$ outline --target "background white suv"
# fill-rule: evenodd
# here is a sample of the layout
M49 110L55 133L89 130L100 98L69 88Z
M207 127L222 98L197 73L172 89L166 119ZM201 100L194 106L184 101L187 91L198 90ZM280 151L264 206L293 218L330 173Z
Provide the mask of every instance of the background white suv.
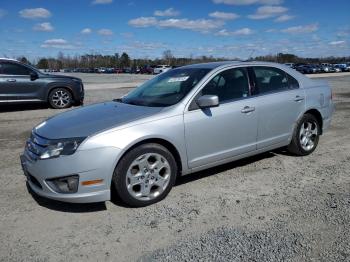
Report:
M167 65L159 65L155 67L153 72L155 73L153 74L159 74L167 71L171 69L171 66Z

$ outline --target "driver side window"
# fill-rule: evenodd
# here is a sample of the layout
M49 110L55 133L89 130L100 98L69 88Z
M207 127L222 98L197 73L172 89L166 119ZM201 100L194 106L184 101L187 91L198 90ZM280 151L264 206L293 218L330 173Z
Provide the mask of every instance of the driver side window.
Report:
M201 91L201 95L214 95L218 96L220 104L222 103L247 97L249 94L249 88L247 72L245 68L232 68L234 69L229 69L222 72L217 75L213 78L211 80Z

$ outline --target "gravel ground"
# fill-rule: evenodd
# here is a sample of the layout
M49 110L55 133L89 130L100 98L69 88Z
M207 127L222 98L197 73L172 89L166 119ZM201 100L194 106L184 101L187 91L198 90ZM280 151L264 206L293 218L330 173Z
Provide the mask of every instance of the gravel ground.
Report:
M116 202L79 205L62 203L41 198L30 194L26 187L19 162L19 156L32 127L48 117L61 112L40 106L3 107L0 116L0 225L0 261L72 261L76 260L93 261L326 261L350 261L350 121L350 76L327 78L333 88L336 107L331 129L321 137L319 145L314 153L306 157L294 157L281 150L269 152L181 178L165 200L145 208L127 208ZM86 91L86 104L108 100L126 93L129 89L101 89Z

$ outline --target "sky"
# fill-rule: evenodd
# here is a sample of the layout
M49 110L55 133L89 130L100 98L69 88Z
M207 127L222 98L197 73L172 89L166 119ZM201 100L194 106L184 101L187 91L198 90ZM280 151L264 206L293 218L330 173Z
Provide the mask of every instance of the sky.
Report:
M160 58L165 50L171 50L175 57L208 56L245 59L254 56L280 53L291 53L304 57L350 56L350 0L185 0L0 0L0 56L13 57L25 56L32 60L45 56L56 57L60 51L70 55L90 53L112 54L126 52L133 58Z

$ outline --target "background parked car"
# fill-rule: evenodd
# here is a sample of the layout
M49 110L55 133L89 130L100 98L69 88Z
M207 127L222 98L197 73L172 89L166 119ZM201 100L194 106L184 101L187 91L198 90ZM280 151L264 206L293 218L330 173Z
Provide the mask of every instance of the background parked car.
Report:
M155 67L153 72L154 74L158 74L169 71L171 68L169 65L159 65Z
M291 68L295 68L295 64L293 63L285 63L285 65L291 67Z
M335 72L342 72L343 71L341 66L337 64L335 64L333 68L334 68Z
M19 62L15 60L0 58L0 104L32 102L48 102L54 109L67 108L74 104L82 104L84 97L84 88L81 79L75 77L67 76L45 74L33 67Z
M148 65L145 66L140 69L140 73L143 74L153 74L154 70L154 68Z
M296 67L296 70L304 74L309 74L316 73L317 71L317 69L310 65L300 65Z

